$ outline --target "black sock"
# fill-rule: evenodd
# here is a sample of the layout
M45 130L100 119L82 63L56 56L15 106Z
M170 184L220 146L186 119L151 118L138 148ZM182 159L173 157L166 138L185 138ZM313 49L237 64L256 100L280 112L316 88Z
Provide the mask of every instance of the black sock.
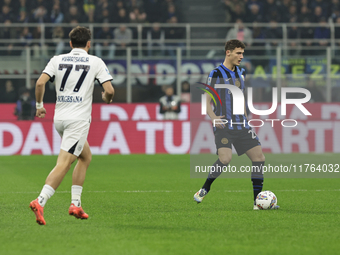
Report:
M207 179L202 188L206 190L208 192L210 191L210 187L211 185L215 180L215 179L219 177L222 172L223 168L228 166L228 164L223 164L219 159L212 165L215 167L215 171L213 173L212 170L209 174Z
M262 191L264 177L263 179L263 171L262 166L263 166L265 162L252 162L252 169L251 178L253 186L254 201L259 193Z

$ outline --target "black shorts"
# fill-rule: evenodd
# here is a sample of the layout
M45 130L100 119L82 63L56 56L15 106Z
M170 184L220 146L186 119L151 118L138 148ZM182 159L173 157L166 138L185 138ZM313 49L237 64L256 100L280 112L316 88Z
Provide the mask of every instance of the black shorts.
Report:
M239 156L243 154L250 149L261 144L255 132L251 129L234 130L230 130L225 128L226 129L217 129L215 132L215 142L217 151L218 151L219 148L229 148L231 149L233 144L236 151ZM217 152L215 153L218 154Z

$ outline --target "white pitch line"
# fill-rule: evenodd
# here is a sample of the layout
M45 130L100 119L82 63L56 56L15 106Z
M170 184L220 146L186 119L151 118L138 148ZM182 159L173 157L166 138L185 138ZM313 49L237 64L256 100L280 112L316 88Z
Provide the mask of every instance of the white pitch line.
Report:
M88 191L84 190L83 193L168 193L189 192L191 193L196 191L187 191L179 190L175 191L165 190L136 190L116 191L104 191L106 190L98 191ZM320 190L314 190L300 189L296 190L292 189L294 190L273 190L276 192L328 192L339 192L340 190L340 189ZM0 194L36 194L40 192L38 191L25 191L19 192L11 191L1 192L0 190ZM219 190L213 191L217 193L222 192L232 193L245 192L252 192L251 188L250 190ZM71 193L71 191L56 191L56 193Z

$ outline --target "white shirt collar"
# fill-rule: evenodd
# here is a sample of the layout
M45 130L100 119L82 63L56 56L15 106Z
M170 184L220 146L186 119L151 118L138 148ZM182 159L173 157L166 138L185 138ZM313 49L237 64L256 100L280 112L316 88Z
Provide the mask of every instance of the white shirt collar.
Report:
M88 54L85 50L79 48L75 48L71 50L71 53Z

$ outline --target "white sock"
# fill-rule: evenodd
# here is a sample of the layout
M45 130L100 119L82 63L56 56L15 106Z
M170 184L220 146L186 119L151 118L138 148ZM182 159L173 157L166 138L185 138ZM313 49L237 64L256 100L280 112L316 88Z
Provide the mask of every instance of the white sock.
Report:
M72 185L71 191L72 197L71 204L72 202L75 206L80 207L81 207L81 195L83 187L78 185Z
M39 196L38 197L38 202L40 205L40 206L44 207L48 199L49 199L54 195L55 191L52 187L46 184L43 187L43 188Z

